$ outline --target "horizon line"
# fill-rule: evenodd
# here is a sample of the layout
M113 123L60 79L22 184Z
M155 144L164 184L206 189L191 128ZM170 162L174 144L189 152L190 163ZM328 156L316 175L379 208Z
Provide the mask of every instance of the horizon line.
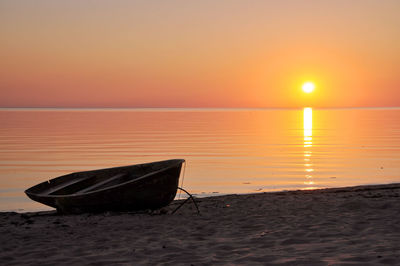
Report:
M0 110L153 110L157 109L162 110L293 110L306 108L321 109L383 109L400 109L400 106L372 106L350 107L322 107L304 106L302 107L0 107Z

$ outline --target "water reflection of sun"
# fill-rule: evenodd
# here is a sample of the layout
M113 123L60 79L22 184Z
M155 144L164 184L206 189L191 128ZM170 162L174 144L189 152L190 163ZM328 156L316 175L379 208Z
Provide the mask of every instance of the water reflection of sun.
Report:
M305 189L312 189L313 187L311 186L315 185L315 182L311 179L313 178L312 173L313 171L314 173L313 165L311 161L311 157L312 153L311 149L312 145L312 108L304 108L303 113L303 119L304 141L304 168L306 173L305 176L307 180L307 181L304 182L305 185L310 186Z

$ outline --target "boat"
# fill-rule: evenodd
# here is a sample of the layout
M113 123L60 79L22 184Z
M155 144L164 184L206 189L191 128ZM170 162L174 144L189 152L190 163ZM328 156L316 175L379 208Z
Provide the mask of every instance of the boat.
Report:
M61 176L38 184L24 191L28 197L33 200L57 209L58 213L64 213L69 214L91 212L120 211L134 211L150 209L158 209L168 205L175 198L182 166L185 161L184 159L173 159L161 161L134 165L102 169L90 171L77 172Z

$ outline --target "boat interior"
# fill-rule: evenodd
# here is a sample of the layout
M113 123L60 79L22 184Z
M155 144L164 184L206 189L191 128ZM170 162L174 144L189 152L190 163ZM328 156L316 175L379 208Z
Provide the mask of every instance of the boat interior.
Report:
M171 165L171 161L164 161L160 162L121 167L111 168L92 171L78 172L59 177L46 182L41 183L27 190L31 193L43 195L77 195L91 192L127 182L138 178L145 175L162 169Z
M56 186L45 192L45 194L50 195L63 195L80 194L102 189L108 187L118 184L121 184L136 178L131 176L133 175L126 173L121 173L110 177L104 178L100 178L97 176L88 177L84 178L78 178L69 182Z

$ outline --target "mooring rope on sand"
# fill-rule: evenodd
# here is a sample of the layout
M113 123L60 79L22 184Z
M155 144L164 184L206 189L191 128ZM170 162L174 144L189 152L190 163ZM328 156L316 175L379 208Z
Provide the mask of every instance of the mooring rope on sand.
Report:
M197 213L200 214L200 211L196 202L194 198L189 192L184 189L180 187L178 187L178 189L183 191L189 195L189 197L184 201L173 211L172 212L171 214L173 214L178 210L187 202L191 199L195 206L197 210Z
M198 214L200 214L200 211L196 202L194 198L189 192L184 189L183 188L184 179L186 170L186 159L183 163L183 167L181 184L180 187L176 188L179 190L178 198L180 201L181 197L181 191L185 192L188 196L188 198L181 203L172 213L173 214L179 209L187 202L190 200L192 200L192 201L195 206L197 210Z

